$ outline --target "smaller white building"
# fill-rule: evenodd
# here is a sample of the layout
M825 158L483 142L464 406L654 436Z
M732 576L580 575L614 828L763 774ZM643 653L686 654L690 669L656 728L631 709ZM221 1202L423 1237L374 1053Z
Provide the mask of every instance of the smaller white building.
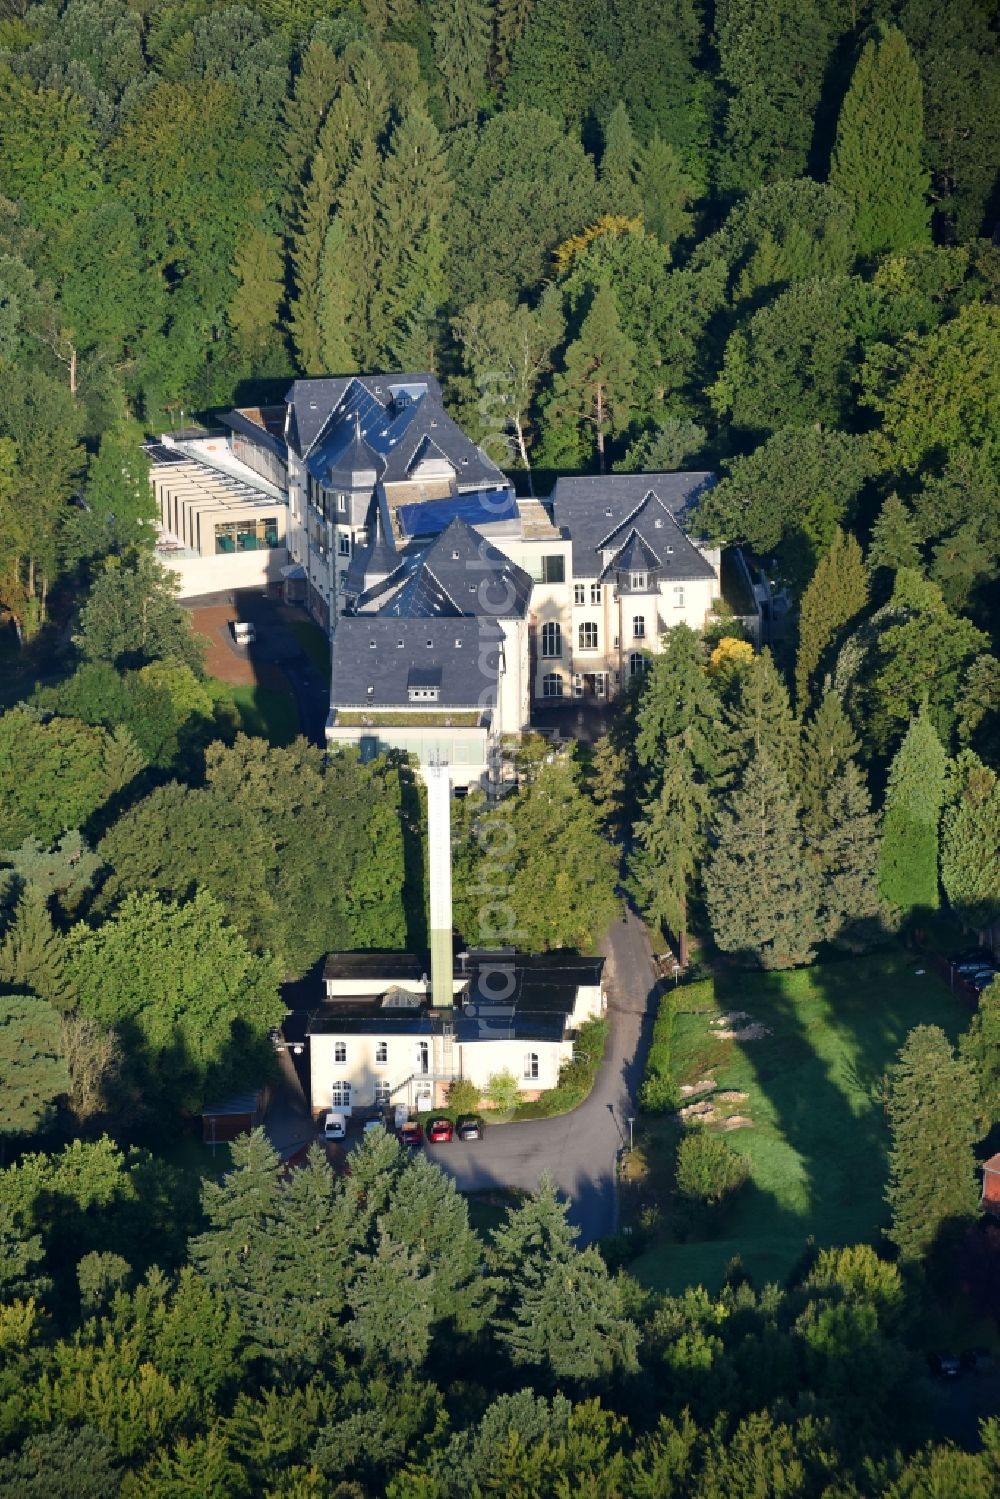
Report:
M574 1042L583 1023L604 1013L603 959L563 953L526 955L505 951L460 953L453 981L454 1007L431 1005L429 966L411 954L349 953L330 955L324 973L325 999L309 1022L311 1101L314 1117L331 1108L343 1113L405 1105L415 1112L444 1106L450 1084L458 1078L470 1079L488 1099L489 1078L510 1071L526 1099L557 1085L561 1066L573 1058Z

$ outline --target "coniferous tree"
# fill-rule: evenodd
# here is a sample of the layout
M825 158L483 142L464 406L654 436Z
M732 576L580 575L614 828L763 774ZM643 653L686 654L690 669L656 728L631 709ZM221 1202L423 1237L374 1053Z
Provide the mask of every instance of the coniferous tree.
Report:
M822 809L823 831L810 841L810 854L815 863L820 880L819 927L822 938L851 947L864 943L872 934L881 906L878 884L879 818L871 809L870 795L862 771L851 759L825 793Z
M524 32L536 0L496 0L494 27L495 31L494 52L492 70L493 76L501 82L509 72L513 51Z
M860 546L852 535L837 528L830 549L817 566L812 579L802 595L799 622L799 640L795 671L796 700L800 713L804 712L809 699L812 680L825 652L834 645L840 632L865 609L868 599L868 579Z
M635 755L645 779L642 798L647 805L658 798L669 745L683 735L686 754L703 781L714 784L720 772L723 741L720 702L706 673L702 643L696 633L684 624L669 631L662 653L653 657L641 681L635 713Z
M873 527L867 558L867 566L872 573L882 569L895 573L901 568L919 570L921 566L917 529L911 510L894 491L885 500Z
M237 348L254 370L273 369L283 354L278 325L281 305L285 295L283 247L277 235L253 227L241 240L231 270L239 283L228 312Z
M450 124L459 124L474 118L485 90L492 38L492 9L489 0L451 0L448 4L438 7L431 21L435 62L441 76Z
M726 761L730 781L738 781L754 757L766 753L774 765L780 767L790 786L797 792L800 778L801 726L792 711L788 690L775 665L769 648L765 647L737 678L735 695L726 713Z
M549 408L550 420L562 429L562 441L567 450L587 454L591 435L596 447L599 469L606 472L606 439L625 430L629 422L636 382L635 347L621 330L614 293L606 283L601 283L596 289L578 336L567 348L562 369L554 378L552 402Z
M950 797L941 823L941 881L951 907L963 922L979 930L990 927L1000 919L1000 778L971 751L964 751L952 765Z
M715 11L720 72L727 89L717 181L723 193L748 192L777 178L802 176L805 172L831 39L825 7L814 0L773 0L765 5L755 0L721 0Z
M646 229L669 247L690 233L695 219L689 208L698 195L697 185L684 169L681 157L675 146L662 139L655 133L640 156L638 183Z
M639 905L647 918L667 927L677 937L679 964L686 966L689 897L704 849L711 808L709 788L698 772L682 735L667 743L659 796L645 806L633 829L635 848L629 860L630 880Z
M980 994L978 1004L969 1026L959 1039L959 1055L971 1066L979 1103L979 1110L976 1126L977 1137L986 1135L994 1124L1000 1121L1000 977L994 978Z
M291 249L294 289L291 301L291 332L300 371L304 374L320 374L323 370L323 354L320 339L320 281L322 257L338 184L322 142L313 156L308 180L301 190Z
M32 994L0 994L0 1075L4 1079L0 1093L0 1149L8 1137L31 1134L50 1123L54 1119L56 1101L69 1091L69 1077L62 1053L59 1016L50 1004Z
M391 1203L378 1220L380 1230L393 1240L421 1254L433 1273L431 1296L435 1322L450 1321L464 1332L477 1332L489 1317L489 1302L480 1276L481 1242L469 1223L468 1206L453 1180L422 1154L409 1164L396 1181Z
M811 836L818 837L829 830L827 797L856 754L860 745L838 695L831 688L824 695L814 715L806 724L803 732L801 798L804 825Z
M955 1220L971 1219L976 1212L978 1196L974 1172L973 1144L976 1138L976 1093L972 1071L965 1060L957 1059L945 1034L938 1027L922 1025L911 1031L895 1065L890 1069L888 1109L892 1141L889 1158L890 1175L885 1197L892 1213L892 1225L887 1234L905 1260L920 1259L932 1247L942 1227Z
M379 235L375 194L382 163L373 140L366 139L358 150L338 198L338 212L328 227L321 263L318 294L319 330L325 369L347 372L376 364L374 325L379 284Z
M625 104L620 100L609 116L604 132L604 147L601 159L600 176L608 212L635 218L642 212L643 204L639 185L640 153Z
M878 881L883 899L907 915L919 909L936 909L938 902L938 867L939 825L945 789L946 754L925 706L912 721L890 768L883 817L883 828Z
M867 257L930 242L930 214L927 197L930 180L922 165L923 129L922 87L919 73L902 31L883 26L876 37L866 43L841 109L829 178L830 184L853 209L859 254Z
M797 800L783 771L767 749L753 756L739 789L732 794L717 821L717 841L702 873L713 939L721 949L759 962L764 968L786 968L810 962L819 933L817 918L819 894L816 872L807 857Z
M294 208L308 164L313 156L321 126L342 78L343 66L328 45L321 38L314 38L303 51L291 94L281 109L282 145L282 159L286 183L285 204L288 212Z
M28 989L60 1011L73 1009L75 996L67 975L63 940L54 930L44 894L35 885L27 884L19 899L13 923L0 947L0 980L19 989Z
M498 1299L496 1333L516 1365L541 1365L554 1380L593 1381L617 1368L632 1369L636 1366L637 1331L626 1315L620 1293L595 1249L579 1252L574 1245L579 1232L567 1223L568 1202L559 1199L550 1178L544 1175L537 1190L520 1208L509 1212L505 1225L494 1232L490 1257L490 1287Z
M585 784L589 796L609 836L615 839L621 834L628 794L629 754L611 733L599 738L594 748Z
M381 1234L375 1254L364 1261L347 1295L353 1317L346 1327L346 1337L374 1367L419 1368L425 1358L430 1344L434 1302L434 1275L421 1251Z

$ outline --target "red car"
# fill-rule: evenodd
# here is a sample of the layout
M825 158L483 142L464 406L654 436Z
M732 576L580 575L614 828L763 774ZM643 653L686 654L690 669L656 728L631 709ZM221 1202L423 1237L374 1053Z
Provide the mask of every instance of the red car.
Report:
M415 1148L421 1145L423 1136L420 1124L415 1120L408 1120L401 1127L399 1131L400 1142L406 1147Z
M451 1121L446 1118L437 1118L430 1121L427 1126L427 1138L429 1143L448 1143L452 1141L453 1135L453 1126Z

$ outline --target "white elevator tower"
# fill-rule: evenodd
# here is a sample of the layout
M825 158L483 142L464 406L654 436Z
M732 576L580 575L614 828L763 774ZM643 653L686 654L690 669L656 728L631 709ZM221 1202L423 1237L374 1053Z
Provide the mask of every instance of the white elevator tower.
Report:
M439 1009L452 1008L454 1003L453 960L452 874L450 813L451 793L450 774L447 766L433 765L425 770L428 805L429 891L431 978L431 998L433 1007Z

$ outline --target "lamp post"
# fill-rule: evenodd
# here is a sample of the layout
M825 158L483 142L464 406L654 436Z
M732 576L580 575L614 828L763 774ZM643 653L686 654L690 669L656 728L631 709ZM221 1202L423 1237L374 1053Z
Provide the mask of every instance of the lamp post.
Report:
M629 1129L629 1152L632 1153L633 1147L633 1126L635 1121L633 1117L628 1117L627 1122Z

